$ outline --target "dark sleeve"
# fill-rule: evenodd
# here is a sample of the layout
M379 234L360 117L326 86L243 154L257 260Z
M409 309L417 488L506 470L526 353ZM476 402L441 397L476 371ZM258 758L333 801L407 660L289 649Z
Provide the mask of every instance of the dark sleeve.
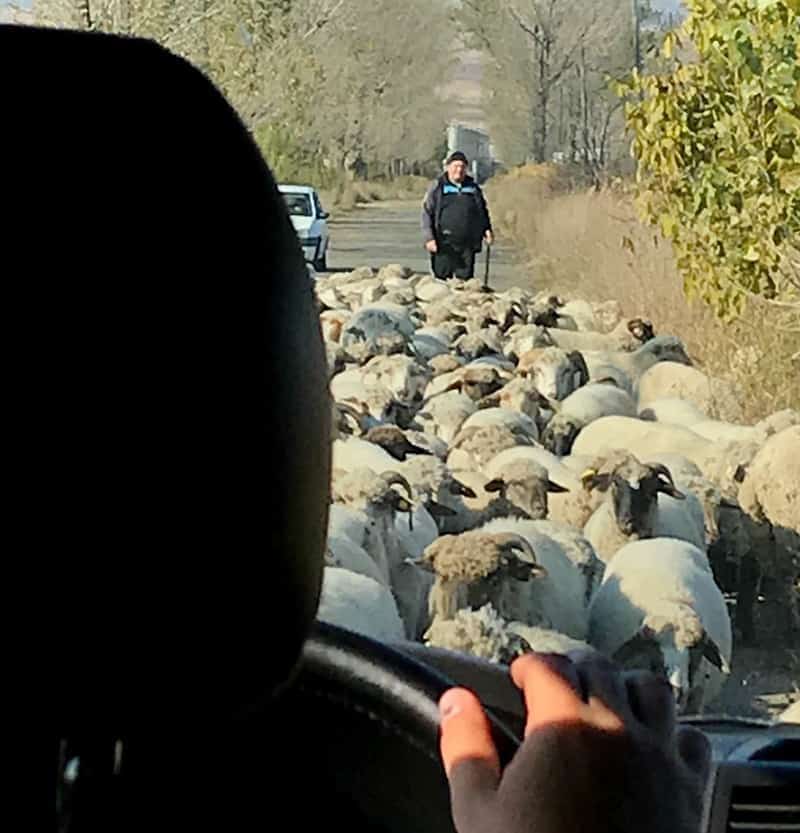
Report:
M482 217L482 221L483 225L482 234L493 229L487 203L482 189L478 186L476 186L476 190L479 207Z
M422 210L421 225L424 237L424 242L428 242L435 239L435 232L434 227L435 221L436 199L436 192L439 184L438 181L431 185L427 192L423 201Z

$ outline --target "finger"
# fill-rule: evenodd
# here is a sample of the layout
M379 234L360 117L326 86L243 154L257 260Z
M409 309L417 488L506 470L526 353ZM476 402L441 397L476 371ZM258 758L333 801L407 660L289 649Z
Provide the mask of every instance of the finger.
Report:
M625 681L630 707L633 714L642 724L652 731L662 740L669 741L673 736L676 725L676 715L675 702L671 687L666 679L649 672L633 671L625 674Z
M447 777L451 778L456 768L466 762L470 764L468 769L473 780L477 777L479 785L496 787L500 776L500 765L499 756L491 734L489 721L477 697L467 689L454 688L447 690L440 700L441 730L440 749ZM460 782L465 778L460 775Z
M582 688L590 708L592 723L601 728L611 731L619 731L623 729L625 721L633 718L623 677L619 669L611 661L599 654L592 652L577 652L571 655L582 684Z
M693 727L683 726L678 730L677 741L678 752L681 758L691 771L701 779L705 785L710 774L712 757L710 743L703 733Z
M511 673L514 683L522 690L526 704L527 718L525 732L526 737L533 731L543 725L560 722L573 722L582 718L585 706L579 695L580 686L577 674L571 662L565 657L529 653L515 660L511 667Z

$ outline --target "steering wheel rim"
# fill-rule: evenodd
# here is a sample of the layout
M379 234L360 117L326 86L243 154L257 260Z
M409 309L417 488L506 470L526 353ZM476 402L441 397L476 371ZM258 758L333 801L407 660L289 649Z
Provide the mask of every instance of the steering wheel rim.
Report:
M447 689L459 684L435 669L384 643L317 621L306 642L301 663L283 698L284 708L281 719L291 728L293 746L313 751L313 770L306 769L306 783L324 784L331 795L346 797L349 804L342 812L349 818L362 818L369 830L438 833L452 829L449 788L440 757L438 700ZM505 722L487 709L491 730L503 766L509 763L520 742ZM306 768L309 755L301 758Z

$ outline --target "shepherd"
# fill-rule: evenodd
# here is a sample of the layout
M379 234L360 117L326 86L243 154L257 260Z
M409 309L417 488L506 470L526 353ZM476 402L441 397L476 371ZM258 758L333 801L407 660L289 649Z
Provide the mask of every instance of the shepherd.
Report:
M475 255L481 251L484 242L490 246L493 242L493 233L488 208L481 188L467 172L469 161L463 152L455 151L447 157L445 173L430 186L423 203L422 224L426 250L430 253L432 273L438 278L445 279L453 278L468 279L474 277Z

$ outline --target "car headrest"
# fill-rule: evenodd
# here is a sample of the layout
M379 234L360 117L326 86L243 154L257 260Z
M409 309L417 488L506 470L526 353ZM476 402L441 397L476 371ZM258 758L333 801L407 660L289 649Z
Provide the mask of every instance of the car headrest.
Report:
M330 478L329 408L326 366L313 290L284 202L254 141L225 99L198 69L148 41L105 35L4 26L0 28L0 69L13 82L2 94L4 199L16 215L3 237L4 262L22 265L6 273L8 326L15 347L9 379L14 438L12 513L21 532L19 556L35 577L38 602L52 581L50 644L57 645L53 685L62 732L88 726L121 729L224 719L263 700L291 674L316 611L321 581Z

